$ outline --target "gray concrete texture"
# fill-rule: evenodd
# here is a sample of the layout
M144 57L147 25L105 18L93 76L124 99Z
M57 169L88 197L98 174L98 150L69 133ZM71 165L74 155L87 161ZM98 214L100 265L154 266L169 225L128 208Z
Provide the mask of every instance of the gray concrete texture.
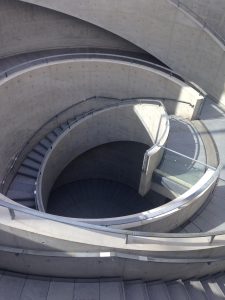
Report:
M211 29L218 34L225 40L225 2L222 0L187 0L189 1L183 0L176 0L176 2L178 2L182 4L184 4L187 9L192 11L207 25L209 29Z
M152 0L139 2L132 0L121 1L117 0L112 2L101 0L77 1L67 0L61 1L39 0L27 0L22 2L27 2L50 8L84 20L97 25L110 31L132 42L148 52L154 55L188 80L193 81L220 102L225 102L225 66L224 45L216 41L216 40L203 26L167 0L162 0L158 1Z
M147 97L162 97L176 99L189 102L194 105L199 97L198 93L183 83L155 70L137 65L130 65L126 63L111 61L92 60L90 60L55 63L22 71L9 77L1 82L0 92L1 104L4 108L0 113L0 125L5 130L0 132L1 145L0 150L0 179L2 179L7 167L5 162L10 161L34 132L51 117L67 107L86 98L98 95L120 98ZM168 112L183 116L191 119L194 108L188 105L175 101L165 101L164 103Z
M24 3L20 3L16 0L0 0L0 29L0 42L1 46L0 53L0 57L8 56L26 52L31 52L41 50L64 48L96 48L116 49L137 52L143 52L143 51L129 42L103 29L78 19L50 10Z
M81 154L93 148L106 143L120 141L130 141L142 143L151 146L155 138L159 132L158 129L158 123L160 120L160 115L165 113L164 108L156 104L128 104L110 108L109 108L93 114L72 125L70 129L64 132L54 144L52 150L48 153L43 162L37 181L37 193L36 195L38 203L46 210L49 194L54 183L59 175L68 164ZM165 128L162 126L159 131L165 132ZM161 158L160 154L157 161L159 163Z

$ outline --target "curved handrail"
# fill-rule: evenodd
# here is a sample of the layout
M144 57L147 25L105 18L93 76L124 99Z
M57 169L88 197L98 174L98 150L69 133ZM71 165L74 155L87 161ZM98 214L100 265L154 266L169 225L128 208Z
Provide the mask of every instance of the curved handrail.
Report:
M189 81L184 80L181 75L168 68L158 64L150 62L146 60L138 58L128 56L120 54L105 53L103 49L102 53L99 48L97 52L80 52L61 54L57 54L43 57L31 60L21 63L6 70L0 73L0 78L6 78L15 73L19 71L24 70L30 67L37 65L47 64L63 60L80 59L109 59L127 62L129 63L142 65L162 72L183 82L197 91L200 94L198 95L207 96L201 88Z
M120 99L111 97L99 96L93 96L88 98L87 98L76 103L71 105L60 112L56 114L48 120L34 132L22 147L20 151L17 152L12 161L11 161L3 179L1 183L1 192L4 193L6 192L5 187L6 182L7 184L8 178L9 176L16 165L16 163L20 161L20 157L23 157L24 153L27 153L26 149L27 149L32 142L33 139L48 125L59 117L81 104L94 99L101 99L119 101L117 102L125 101L136 100L141 98L122 98ZM141 99L145 100L166 101L164 100L173 101L177 101L188 105L192 107L194 106L191 103L170 98L162 98L146 97L142 97Z
M77 124L84 121L84 119L112 108L119 107L123 107L128 105L143 104L152 104L156 105L161 106L163 110L163 114L165 117L165 127L163 132L158 136L157 145L155 144L149 149L147 151L151 150L155 147L159 145L163 146L166 142L169 132L170 125L169 124L169 118L167 114L164 106L162 102L158 100L145 99L141 99L137 98L139 99L135 99L123 101L117 104L111 104L104 107L104 108L92 110L89 112L82 114L81 118L79 118L72 123L69 128L64 131L53 143L51 147L44 158L41 164L37 177L36 186L36 190L34 191L35 197L36 205L40 211L45 211L43 204L42 192L42 188L43 176L47 161L48 161L49 157L54 150L63 138L68 135L69 132L74 129ZM104 225L111 224L109 225L118 224L123 224L117 221L123 217L114 217L116 218L89 219L89 222L104 223L100 225ZM136 216L136 221L140 222L148 218L144 214L138 213L136 214L130 215L122 218L123 220L127 219L131 220ZM79 219L81 222L85 221L85 219ZM141 221L141 215L144 216ZM163 147L160 148L164 151Z
M15 212L18 212L28 214L28 215L56 222L85 229L94 230L101 232L113 233L123 236L127 241L131 237L152 237L161 239L165 238L172 239L178 239L174 242L178 242L180 238L185 243L187 243L189 238L194 238L207 237L207 242L213 246L213 242L216 236L225 235L225 231L221 231L193 233L160 233L137 231L132 231L113 228L109 227L90 224L82 222L75 221L68 218L57 216L31 209L15 203L15 204L7 201L8 198L1 194L0 195L0 206L8 209L13 220L16 217ZM214 173L205 184L204 187L209 187L207 186L212 185L217 181L220 169L219 166ZM187 239L186 242L182 239Z
M179 8L180 8L186 12L199 22L202 26L202 27L206 29L219 41L225 46L225 38L214 29L201 17L189 7L179 0L169 0L170 2L174 4Z

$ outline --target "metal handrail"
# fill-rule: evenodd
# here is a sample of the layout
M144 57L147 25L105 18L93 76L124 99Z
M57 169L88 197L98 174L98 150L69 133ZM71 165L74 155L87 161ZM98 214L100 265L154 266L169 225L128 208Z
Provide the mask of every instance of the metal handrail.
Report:
M202 26L202 27L206 29L214 36L225 46L225 38L214 29L213 28L213 27L208 24L206 20L205 20L201 17L189 7L179 0L168 0L171 2L177 6L177 7L182 9L198 21Z
M7 181L7 179L11 173L20 157L24 157L23 156L26 152L26 148L30 145L32 141L38 134L42 130L52 122L56 120L56 119L74 108L79 105L88 101L90 101L94 99L101 99L118 101L118 102L135 100L140 99L145 100L164 101L166 101L164 100L181 102L188 105L193 106L191 103L170 98L160 98L150 97L130 98L120 98L122 99L117 98L101 96L94 96L90 97L75 103L64 109L60 112L56 114L47 121L34 132L22 147L20 151L18 151L10 163L5 174L1 183L1 192L4 192L5 185Z
M194 233L157 233L153 232L133 231L118 229L106 226L95 225L77 221L67 218L49 214L42 212L29 208L23 206L15 203L15 204L8 202L6 197L0 194L0 206L8 209L12 220L15 220L16 216L15 212L25 213L25 214L47 220L53 221L64 224L90 230L95 230L99 232L103 232L112 233L120 235L128 240L129 237L142 237L166 238L170 239L177 238L187 239L205 237L210 239L209 244L212 244L216 236L225 235L225 231L206 232ZM211 182L215 181L219 172L219 167L214 174L214 178L210 178ZM206 185L210 184L208 182Z
M74 127L84 119L99 113L100 112L105 111L112 108L138 104L152 104L160 106L163 108L163 114L166 120L165 130L158 138L158 142L161 146L161 143L164 139L164 143L165 143L169 133L169 117L166 112L165 108L162 102L158 100L154 99L144 98L134 98L130 99L124 99L117 104L110 104L102 108L94 109L86 113L83 113L76 118L70 125L54 142L49 150L47 154L42 161L39 170L36 181L36 188L34 191L35 196L36 206L40 211L45 211L43 204L42 195L42 183L43 179L42 179L45 167L45 164L52 152L57 146L60 140L66 136ZM117 220L119 218L104 218L104 220L110 220L110 223L113 224L113 220ZM131 218L137 214L134 214L127 217L127 218ZM156 146L156 143L151 148L146 151L148 151Z
M162 72L183 82L194 89L202 96L206 96L205 92L199 87L193 83L189 81L184 80L182 76L176 72L175 72L169 68L163 66L146 60L125 55L119 54L105 53L103 49L102 53L99 48L97 52L76 52L63 54L59 54L51 55L35 59L30 60L19 64L8 69L0 73L0 78L7 78L14 73L18 71L24 70L29 67L33 67L39 65L44 64L44 65L62 60L81 59L109 59L127 62L130 63L142 65Z

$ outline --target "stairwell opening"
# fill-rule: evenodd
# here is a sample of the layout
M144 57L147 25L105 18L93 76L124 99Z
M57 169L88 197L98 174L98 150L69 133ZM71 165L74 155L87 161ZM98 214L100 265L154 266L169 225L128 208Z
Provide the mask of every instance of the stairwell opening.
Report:
M152 209L168 202L168 199L150 190L143 198L138 192L138 189L140 180L143 158L145 152L150 146L141 143L128 141L119 141L100 145L84 153L72 161L61 173L57 179L51 191L48 201L47 212L58 215L75 218L109 218L129 215Z

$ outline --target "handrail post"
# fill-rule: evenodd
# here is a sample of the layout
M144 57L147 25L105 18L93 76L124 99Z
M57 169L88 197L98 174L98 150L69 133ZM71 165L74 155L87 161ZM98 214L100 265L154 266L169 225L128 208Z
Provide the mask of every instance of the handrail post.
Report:
M214 240L215 236L216 235L212 235L210 238L210 244L212 244Z
M12 221L13 220L15 219L15 213L14 209L9 208L8 211L9 209L9 213Z

